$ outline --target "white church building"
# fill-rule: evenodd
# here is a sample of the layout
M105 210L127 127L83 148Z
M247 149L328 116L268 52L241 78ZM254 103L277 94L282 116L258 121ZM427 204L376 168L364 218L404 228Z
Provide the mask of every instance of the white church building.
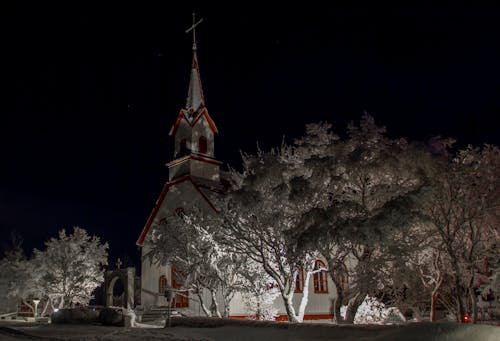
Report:
M217 210L210 198L216 195L223 195L224 188L220 173L221 162L215 158L214 147L214 137L218 130L207 109L202 87L198 62L196 40L194 30L196 25L193 21L193 55L186 107L180 110L169 133L175 140L175 148L174 159L167 163L169 176L144 227L136 243L141 249L141 286L140 290L141 306L146 310L168 306L164 291L168 287L183 289L175 282L174 269L169 264L161 265L152 264L147 254L150 249L148 242L154 226L160 225L166 217L175 212L189 212L190 208L197 206L208 214L217 214ZM331 319L331 303L335 295L334 285L324 271L310 277L308 305L303 319ZM205 315L196 299L191 299L187 291L177 295L173 301L176 309L192 316ZM241 296L237 294L231 302L230 309L231 317L245 318L249 315ZM274 303L279 315L276 319L286 319L286 312L280 295ZM302 297L302 284L298 278L293 300L296 310ZM205 299L208 303L210 295L207 291Z

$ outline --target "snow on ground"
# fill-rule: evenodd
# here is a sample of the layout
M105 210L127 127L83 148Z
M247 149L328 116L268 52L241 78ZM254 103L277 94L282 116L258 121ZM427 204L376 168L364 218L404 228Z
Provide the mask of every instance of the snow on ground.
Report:
M487 325L461 325L453 323L415 323L399 325L389 325L341 326L314 324L266 324L260 328L256 324L246 325L233 324L224 326L215 326L204 328L199 328L180 326L169 328L158 328L159 324L152 326L141 324L139 328L108 327L95 325L53 324L46 324L42 325L23 323L14 324L2 322L0 326L0 340L4 341L37 340L79 340L92 341L165 340L169 341L178 340L235 340L239 341L254 340L262 341L267 340L277 341L288 340L308 340L312 341L321 340L341 340L345 341L356 340L417 340L434 341L457 340L500 341L500 327Z

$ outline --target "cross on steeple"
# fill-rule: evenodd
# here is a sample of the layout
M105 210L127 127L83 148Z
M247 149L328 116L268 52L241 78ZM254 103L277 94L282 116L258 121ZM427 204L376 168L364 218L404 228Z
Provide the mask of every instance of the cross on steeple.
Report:
M120 269L122 264L122 262L120 258L118 258L116 262L117 269Z
M192 22L193 22L191 27L188 28L185 32L185 33L189 33L191 30L193 34L193 45L192 49L195 51L197 48L196 41L196 37L195 30L196 26L200 24L203 20L203 18L196 22L195 13L192 13L192 18L193 16Z

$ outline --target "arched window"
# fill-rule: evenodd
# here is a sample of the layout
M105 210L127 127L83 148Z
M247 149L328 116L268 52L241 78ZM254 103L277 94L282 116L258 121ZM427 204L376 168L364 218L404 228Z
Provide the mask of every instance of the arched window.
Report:
M202 153L206 154L208 150L208 146L207 139L205 136L201 136L199 139L199 152Z
M294 293L301 293L303 292L304 282L304 275L303 270L299 270L296 276L295 281L295 288Z
M314 292L317 293L328 293L328 283L327 274L325 270L323 270L316 272L313 276ZM324 262L320 260L316 260L314 268L314 270L325 269L326 269Z
M165 275L161 275L159 279L159 293L164 295L167 288L167 279Z
M179 152L180 156L184 156L184 155L188 154L187 141L185 138L180 140L180 147Z

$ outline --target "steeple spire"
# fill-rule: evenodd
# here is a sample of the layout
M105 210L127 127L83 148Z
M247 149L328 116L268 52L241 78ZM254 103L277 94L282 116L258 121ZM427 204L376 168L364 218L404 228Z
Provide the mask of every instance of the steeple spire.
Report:
M192 31L193 37L193 43L192 47L193 53L193 57L188 94L186 106L186 110L193 115L200 107L205 106L205 102L202 87L201 80L198 63L197 55L196 32L196 26L200 24L204 20L202 19L196 21L195 13L192 13L193 21L192 26L188 28L185 32L188 33Z

